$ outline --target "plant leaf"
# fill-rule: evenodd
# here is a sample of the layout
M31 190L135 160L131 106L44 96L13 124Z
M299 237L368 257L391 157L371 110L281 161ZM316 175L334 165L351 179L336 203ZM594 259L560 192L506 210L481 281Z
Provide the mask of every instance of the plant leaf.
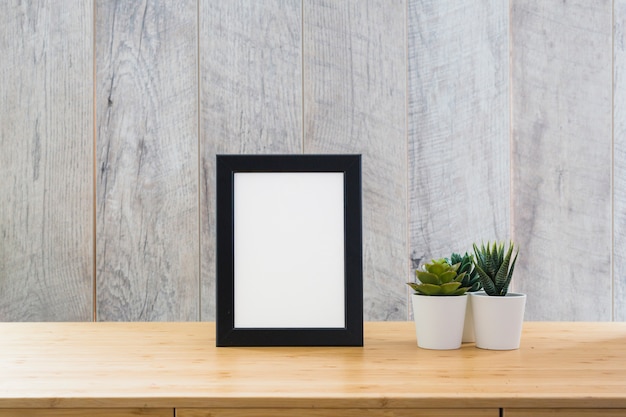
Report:
M463 283L462 282L464 281L466 274L467 273L463 272L459 274L458 274L454 281Z
M519 250L518 250L511 264L506 281L503 288L504 292L502 295L506 295L508 291L508 288L512 278L516 260L519 253Z
M509 267L512 253L513 249L513 244L510 244L509 248L505 256L495 277L494 281L498 295L506 295L508 288L508 283L510 279L509 271Z
M486 260L485 267L486 267L485 271L489 276L493 280L494 279L501 263L499 260L498 250L495 241L491 247L487 242L487 254L485 258Z
M435 261L431 262L433 263L427 264L425 266L426 270L429 272L438 276L444 272L448 269L448 265Z
M469 289L467 288L469 287L462 287L458 289L453 293L449 295L457 296L465 294Z
M451 264L449 269L455 272L457 272L460 266L460 263L456 263L452 265Z
M493 282L489 276L479 265L475 265L475 267L478 272L483 288L488 295L497 295L497 291L495 286Z
M443 284L440 286L442 295L451 295L460 287L461 283L459 282L450 282Z
M438 276L433 273L424 271L417 270L416 273L417 277L419 281L425 284L434 284L436 285L441 283Z
M441 292L441 286L437 285L427 284L417 284L414 286L410 286L419 293L426 295L439 295Z
M457 275L456 272L451 270L452 271L447 271L441 274L439 277L441 283L444 284L448 283L453 281Z

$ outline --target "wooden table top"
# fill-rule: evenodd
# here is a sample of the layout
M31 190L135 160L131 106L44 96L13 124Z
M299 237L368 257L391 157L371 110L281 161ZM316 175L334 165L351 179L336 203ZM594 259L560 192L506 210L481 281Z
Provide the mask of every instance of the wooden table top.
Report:
M464 344L460 350L433 351L416 347L414 324L410 322L382 322L364 323L365 347L241 347L215 348L215 323L0 323L0 408L27 407L327 407L335 408L492 407L626 407L626 323L525 322L520 350L492 351L478 349L472 344Z

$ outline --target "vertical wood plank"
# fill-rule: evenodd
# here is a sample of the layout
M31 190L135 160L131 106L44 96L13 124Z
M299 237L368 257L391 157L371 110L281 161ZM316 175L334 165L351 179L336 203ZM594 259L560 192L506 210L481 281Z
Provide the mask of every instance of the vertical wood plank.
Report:
M433 258L448 257L453 252L472 252L472 244L509 238L510 185L509 60L509 17L508 0L480 1L471 0L450 2L410 0L409 5L409 50L408 72L409 94L409 184L411 255L413 269Z
M77 0L64 2L31 1L27 2L10 1L0 2L0 77L2 84L0 93L0 321L83 321L92 319L93 307L93 230L92 226L93 200L92 184L93 140L93 108L92 1Z
M526 320L610 320L612 305L611 278L611 200L612 20L612 1L591 1L546 2L539 0L519 0L512 3L512 25L513 175L513 232L521 251L516 270L516 289L528 294Z
M614 5L614 81L613 85L614 99L614 137L614 171L613 175L614 187L614 246L613 250L614 262L614 291L613 295L614 311L614 321L626 321L626 0L615 0Z
M215 320L215 154L230 153L302 153L301 5L299 0L271 0L260 2L237 0L233 1L200 1L199 6L200 44L200 103L201 107L200 128L201 156L200 179L201 231L201 320Z
M364 2L356 0L333 2L318 0L306 0L304 4L304 50L304 152L309 153L362 153L363 185L364 314L365 320L403 320L407 318L407 293L405 283L408 279L407 238L406 109L405 2L401 0L381 0Z
M198 218L197 59L197 5L194 0L127 2L103 0L96 3L97 151L97 211L96 216L97 320L135 321L198 320L198 307L199 255Z

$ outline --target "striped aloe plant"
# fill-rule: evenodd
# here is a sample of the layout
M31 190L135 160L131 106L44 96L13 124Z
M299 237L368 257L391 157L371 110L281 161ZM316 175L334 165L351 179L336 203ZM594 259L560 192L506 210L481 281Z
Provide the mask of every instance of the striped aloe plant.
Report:
M511 262L514 246L512 241L505 253L505 246L503 242L490 244L488 241L487 244L482 244L479 249L476 244L473 245L475 256L474 265L480 277L483 288L488 295L493 296L504 296L507 294L509 285L511 281L519 250L516 251L515 256Z

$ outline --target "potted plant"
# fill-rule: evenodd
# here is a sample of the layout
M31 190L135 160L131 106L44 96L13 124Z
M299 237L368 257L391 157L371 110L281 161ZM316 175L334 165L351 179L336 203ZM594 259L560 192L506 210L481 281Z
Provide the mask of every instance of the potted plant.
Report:
M468 287L467 293L472 293L482 290L482 284L477 270L474 266L473 255L466 252L463 256L455 252L449 258L448 263L452 265L458 263L460 265L457 271L458 274L465 273L462 282L461 287ZM465 318L462 340L463 343L475 342L475 337L474 322L472 308L472 297L468 297Z
M422 348L429 349L458 349L461 345L462 334L467 301L466 291L469 287L463 287L462 283L465 273L457 273L460 264L450 265L444 258L424 264L421 269L416 270L416 275L418 282L411 282L407 284L416 292L412 295L412 300L417 339L417 345Z
M506 251L504 243L487 243L479 248L474 244L474 265L480 277L484 292L472 294L472 307L475 328L476 346L480 348L496 350L507 350L519 348L526 300L526 295L518 293L509 293L508 288L512 278L519 250L512 259L515 244L511 243Z

